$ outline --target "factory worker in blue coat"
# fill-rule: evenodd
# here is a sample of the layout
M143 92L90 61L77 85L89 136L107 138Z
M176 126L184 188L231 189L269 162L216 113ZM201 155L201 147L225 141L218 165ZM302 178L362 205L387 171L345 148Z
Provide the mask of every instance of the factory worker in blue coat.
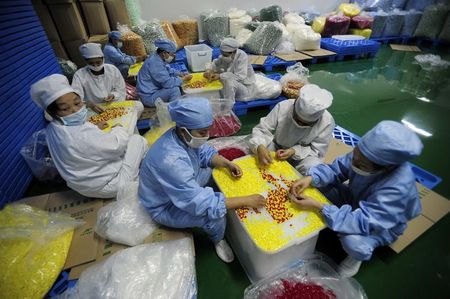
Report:
M192 77L190 74L180 73L171 68L169 64L175 59L176 46L173 41L166 39L157 39L154 44L157 48L156 53L152 54L144 63L138 74L137 81L137 92L141 100L145 106L154 107L156 99L160 98L165 102L170 102L180 97L181 95L180 87L184 81L189 81Z
M108 35L109 41L105 46L103 51L105 63L114 65L118 68L122 75L125 80L128 78L128 72L131 65L144 61L147 56L131 56L124 53L121 50L123 44L122 35L119 31L111 31Z
M316 208L320 210L329 228L338 233L342 245L348 256L339 266L339 271L342 276L349 277L355 275L358 271L362 261L370 260L374 248L393 243L404 231L407 226L407 222L419 215L421 211L421 206L415 180L415 176L407 162L420 155L423 147L422 143L416 134L400 123L392 121L382 121L372 129L364 135L353 151L336 159L332 164L320 164L309 169L306 177L295 182L292 187L291 192L296 197L295 201L301 208ZM319 188L333 204L331 205L321 203L303 195L302 191L310 185ZM348 180L348 184L343 184Z
M213 121L212 111L207 99L190 97L177 100L170 103L168 107L171 118L176 123L176 127L168 131L157 140L150 149L141 166L139 192L140 200L151 216L153 220L168 227L181 228L201 227L209 236L214 243L217 254L224 262L231 262L234 258L232 250L224 239L227 209L233 209L246 206L256 208L265 205L265 199L259 194L242 197L225 198L223 194L205 186L210 179L212 168L225 166L236 179L242 176L242 171L240 167L219 155L215 149L206 144L208 137L208 131Z

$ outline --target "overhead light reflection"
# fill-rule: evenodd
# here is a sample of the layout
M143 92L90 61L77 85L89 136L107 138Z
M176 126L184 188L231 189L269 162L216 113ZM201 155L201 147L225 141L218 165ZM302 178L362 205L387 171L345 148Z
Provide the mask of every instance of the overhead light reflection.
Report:
M431 102L428 98L424 97L417 97L417 99L418 99L425 102Z
M415 125L403 119L402 118L401 122L410 129L419 134L425 137L429 137L433 135L431 133L424 130L415 126Z

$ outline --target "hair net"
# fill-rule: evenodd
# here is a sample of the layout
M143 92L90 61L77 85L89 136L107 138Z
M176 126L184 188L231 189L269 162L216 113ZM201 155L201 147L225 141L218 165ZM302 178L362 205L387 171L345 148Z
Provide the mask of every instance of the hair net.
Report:
M156 47L161 49L167 52L174 53L176 52L176 44L172 41L168 39L156 39L154 43Z
M423 145L419 137L412 131L400 123L393 121L382 121L364 135L358 144L358 147L364 156L374 163L384 166L389 165L399 165L420 155L423 148Z
M220 46L220 50L226 52L232 52L236 51L239 47L240 45L238 41L236 39L232 38L224 38L221 43Z
M83 57L83 58L88 59L93 58L104 57L104 55L101 48L101 45L97 43L85 43L79 47L80 52Z
M211 108L208 99L204 98L192 97L187 98L179 99L169 103L168 107L169 113L172 119L178 127L184 127L188 129L201 129L206 128L212 125L213 121L212 109Z
M59 74L53 74L42 79L32 85L30 91L31 96L34 102L40 107L45 110L48 106L59 98L59 97L71 92L75 93L74 89L70 85L67 78L63 75Z
M325 110L331 106L333 99L332 95L328 90L322 89L318 86L314 84L307 84L300 89L300 94L295 104L295 110L296 114L300 116L303 121L310 122L314 122L318 120L322 115Z
M111 39L118 40L116 39L121 39L122 36L120 32L118 31L111 31L110 33L109 31L108 37Z

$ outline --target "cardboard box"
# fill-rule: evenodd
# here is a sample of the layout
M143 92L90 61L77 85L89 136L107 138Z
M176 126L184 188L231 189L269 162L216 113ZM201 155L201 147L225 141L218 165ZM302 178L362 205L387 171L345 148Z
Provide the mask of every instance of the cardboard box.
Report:
M76 64L78 68L80 68L86 65L86 63L79 50L79 47L83 44L87 42L87 38L83 39L71 41L64 41L63 44L71 61L72 61Z
M94 230L96 222L98 210L112 200L108 200L87 198L73 191L66 191L25 198L16 202L30 205L50 212L59 212L68 214L77 219L84 220L85 224L75 230L64 269L71 269L69 279L77 279L83 270L105 259L115 253L123 249L128 248L128 246L114 243L99 237ZM157 228L143 243L149 243L179 239L187 237L194 241L190 232L165 228Z
M101 44L103 49L104 47L108 41L108 35L106 34L102 35L98 35L90 36L88 40L88 42L97 43Z
M41 2L42 3L38 3L36 0L34 3L33 1L33 6L39 18L48 38L50 42L53 42L60 41L60 38L54 22L51 16L47 6Z
M80 2L81 6L84 17L88 31L90 36L97 35L108 34L111 30L103 2Z
M49 8L51 15L55 23L60 36L61 40L66 41L71 41L84 39L88 38L86 30L84 26L82 18L77 6L74 2L58 4L53 4L53 1L50 1Z
M450 209L450 201L442 196L418 183L416 183L418 189L422 207L422 214L408 222L408 226L404 233L392 244L390 246L397 254L403 250L439 220L449 213ZM344 155L353 150L353 148L336 139L332 139L324 159L325 163L329 163L333 162L335 158Z
M117 25L118 23L122 25L127 25L131 28L131 23L128 14L124 1L125 0L105 0L104 3L109 21L110 26L112 30L118 30Z
M69 58L65 49L61 42L62 41L54 41L50 43L55 53L55 56L61 58L65 59L69 59Z

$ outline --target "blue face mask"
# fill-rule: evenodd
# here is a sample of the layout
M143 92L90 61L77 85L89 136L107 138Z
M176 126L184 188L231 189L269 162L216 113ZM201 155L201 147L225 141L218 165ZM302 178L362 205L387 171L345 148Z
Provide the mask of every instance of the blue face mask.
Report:
M67 116L61 117L60 118L63 124L67 126L75 126L84 124L86 120L87 114L87 110L85 105L83 105L83 107L78 111L77 112Z

